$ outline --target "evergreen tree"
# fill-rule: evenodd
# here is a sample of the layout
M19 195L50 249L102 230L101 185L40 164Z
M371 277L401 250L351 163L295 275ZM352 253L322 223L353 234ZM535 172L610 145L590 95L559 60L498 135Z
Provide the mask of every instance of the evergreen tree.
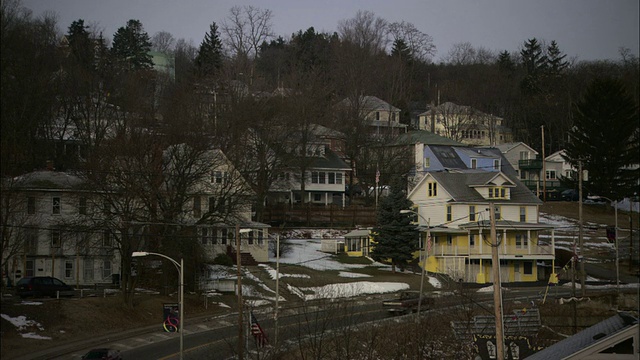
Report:
M553 40L547 50L548 66L548 70L549 74L553 76L557 76L561 75L568 66L568 62L564 61L566 54L562 54L555 40Z
M94 64L94 49L88 30L87 32L88 26L85 26L83 18L78 20L73 21L69 27L67 37L69 42L70 54L75 61L86 68L92 68Z
M111 50L115 58L119 61L124 64L126 69L131 70L151 69L153 66L152 58L149 53L152 45L149 36L144 30L141 22L138 20L128 20L126 27L120 27L114 35L112 48Z
M522 64L526 71L526 75L521 84L522 89L526 92L531 93L535 93L539 91L539 81L547 66L547 58L544 53L541 45L535 37L525 42L524 47L520 52Z
M638 163L638 155L640 150L639 125L638 109L633 98L627 94L621 81L617 79L596 79L587 88L582 98L573 109L574 127L570 132L569 142L566 148L566 156L568 161L577 168L578 161L582 160L584 170L588 170L588 179L585 186L590 193L607 197L618 200L632 195L637 191L638 169L632 170L627 167Z
M511 56L507 50L502 51L504 52L500 52L497 62L499 69L503 71L511 72L515 70L515 64Z
M205 36L199 48L195 61L198 70L201 76L214 75L222 68L223 55L222 50L222 43L220 39L218 28L214 21L210 26L209 32L205 34Z
M413 253L418 249L418 232L415 226L411 224L411 217L399 212L405 209L410 209L412 202L407 199L402 182L399 178L395 178L392 184L390 194L382 199L377 216L377 225L373 230L373 238L375 244L371 253L373 258L377 261L390 261L392 265L392 269L395 274L396 265L402 270L413 257Z
M395 57L398 57L405 62L411 62L412 59L411 52L410 48L407 46L406 42L402 39L396 39L393 44L391 55Z

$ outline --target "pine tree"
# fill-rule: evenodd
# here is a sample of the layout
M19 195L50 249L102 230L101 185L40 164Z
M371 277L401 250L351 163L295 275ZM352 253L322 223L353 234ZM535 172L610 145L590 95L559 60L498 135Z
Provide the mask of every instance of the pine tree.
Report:
M390 261L392 265L392 269L394 273L397 265L402 271L408 263L413 258L413 254L418 248L418 232L415 226L411 224L411 218L405 214L400 213L401 210L410 209L412 202L407 199L403 184L398 177L393 181L390 194L381 201L377 216L377 225L373 230L373 238L375 244L371 253L373 258L378 261Z
M215 75L222 67L223 62L222 43L219 36L218 27L214 21L210 26L210 30L206 34L199 48L195 61L196 66L201 76Z
M142 24L139 20L128 20L126 27L120 27L114 35L112 48L111 50L114 56L120 63L125 64L125 68L129 70L134 70L151 69L153 66L152 58L149 53L152 45L148 34L144 30Z
M539 81L547 66L547 58L544 54L541 45L535 37L525 42L524 47L520 53L522 63L526 71L526 75L521 84L521 88L526 92L531 93L537 93L540 89Z
M516 69L515 68L515 64L511 57L511 56L507 50L500 52L497 62L499 69L503 71L511 72Z
M406 42L402 39L396 39L393 44L391 55L395 57L398 57L405 62L411 62L412 59L411 52L410 48L407 46Z
M569 135L569 142L566 148L566 157L576 168L580 159L583 164L583 169L588 171L588 180L585 186L590 193L618 200L631 195L637 190L638 169L632 170L627 167L638 163L638 156L640 149L639 135L640 131L638 109L633 98L626 93L623 83L617 79L596 79L589 85L580 101L573 110L574 126Z
M88 26L85 26L83 18L72 22L68 29L67 38L69 42L70 53L74 61L80 64L86 68L92 68L94 64L94 50L88 29Z
M562 74L568 66L568 62L564 61L566 54L562 54L555 40L553 40L547 49L548 67L548 73L552 76L556 77Z

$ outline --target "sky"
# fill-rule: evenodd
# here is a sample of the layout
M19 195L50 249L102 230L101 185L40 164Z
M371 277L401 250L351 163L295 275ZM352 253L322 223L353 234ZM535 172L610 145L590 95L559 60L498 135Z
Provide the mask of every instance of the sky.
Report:
M390 22L406 21L433 38L437 53L434 59L438 61L447 54L453 44L468 42L475 46L497 51L518 51L527 39L535 38L549 42L555 40L561 50L571 58L579 60L619 60L619 47L628 47L635 56L639 55L639 0L394 0L272 0L268 1L198 0L22 0L22 4L33 11L36 17L49 10L57 14L60 30L65 33L73 20L82 19L88 24L95 24L104 31L105 37L111 38L118 28L124 26L129 19L139 19L150 36L159 31L167 31L177 39L192 40L195 46L199 46L212 21L219 25L228 17L231 7L248 5L273 11L273 33L286 39L298 31L314 27L316 31L335 32L339 22L354 17L358 10L367 10Z

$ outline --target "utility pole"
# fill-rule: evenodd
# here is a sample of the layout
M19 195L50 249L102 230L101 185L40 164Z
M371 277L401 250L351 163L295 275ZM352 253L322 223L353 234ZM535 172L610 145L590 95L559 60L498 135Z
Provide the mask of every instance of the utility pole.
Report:
M244 343L243 338L244 334L243 329L243 310L242 287L241 258L241 248L240 231L239 224L236 224L235 232L236 240L236 254L237 276L237 291L238 313L238 323L239 327L238 334L238 342L237 346L238 358L240 360L244 360L244 355L243 351Z
M429 241L430 237L430 218L427 221L427 227L426 238L423 245L423 251L420 252L425 254L424 259L420 259L423 263L421 274L420 292L419 297L417 313L416 322L419 322L422 301L423 295L423 287L425 274L425 270L427 262L428 256L428 250L427 245Z
M279 270L280 248L280 236L278 233L276 236L276 290L275 311L274 315L275 327L275 333L274 346L278 346L278 329L279 295Z
M545 148L544 129L544 125L541 126L542 153L542 169L543 189L543 201L546 201L546 194L547 196L546 187L546 167Z
M495 320L496 334L497 360L505 360L504 353L503 324L501 287L500 278L499 246L497 239L495 211L494 202L489 202L490 210L490 221L491 225L490 234L492 241L492 263L493 277L494 299Z
M580 262L580 276L581 292L581 296L586 296L585 279L586 275L584 266L583 251L583 201L582 203L583 195L583 185L582 187L583 177L582 162L580 159L578 162L579 172L578 176L579 176L579 234L579 254L578 258Z

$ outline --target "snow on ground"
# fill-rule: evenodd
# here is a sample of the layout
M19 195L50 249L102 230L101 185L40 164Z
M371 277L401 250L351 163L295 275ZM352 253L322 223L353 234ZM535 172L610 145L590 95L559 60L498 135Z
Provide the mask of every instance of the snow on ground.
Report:
M352 278L362 278L371 277L371 275L366 274L356 273L350 272L340 271L338 275L339 277Z
M369 294L377 294L394 292L409 289L409 285L405 283L385 282L378 282L360 281L358 282L330 284L324 286L316 287L301 287L295 293L303 299L305 300L324 299L331 299L352 297ZM307 292L313 292L312 294L308 294Z
M32 331L28 332L23 331L32 330L35 326L40 332L44 330L43 326L39 323L33 320L28 320L25 315L21 315L16 317L12 317L8 315L4 314L0 314L1 318L6 320L15 326L22 337L27 338L49 340L51 340L51 337L41 336Z
M613 289L617 288L617 284L595 285L591 285L587 284L586 283L585 288L592 289ZM620 284L620 288L635 289L639 288L640 284L638 283L629 283L627 284ZM573 286L571 282L567 282L562 285L562 286L569 287ZM576 282L575 285L576 288L581 288L581 284L578 282Z

